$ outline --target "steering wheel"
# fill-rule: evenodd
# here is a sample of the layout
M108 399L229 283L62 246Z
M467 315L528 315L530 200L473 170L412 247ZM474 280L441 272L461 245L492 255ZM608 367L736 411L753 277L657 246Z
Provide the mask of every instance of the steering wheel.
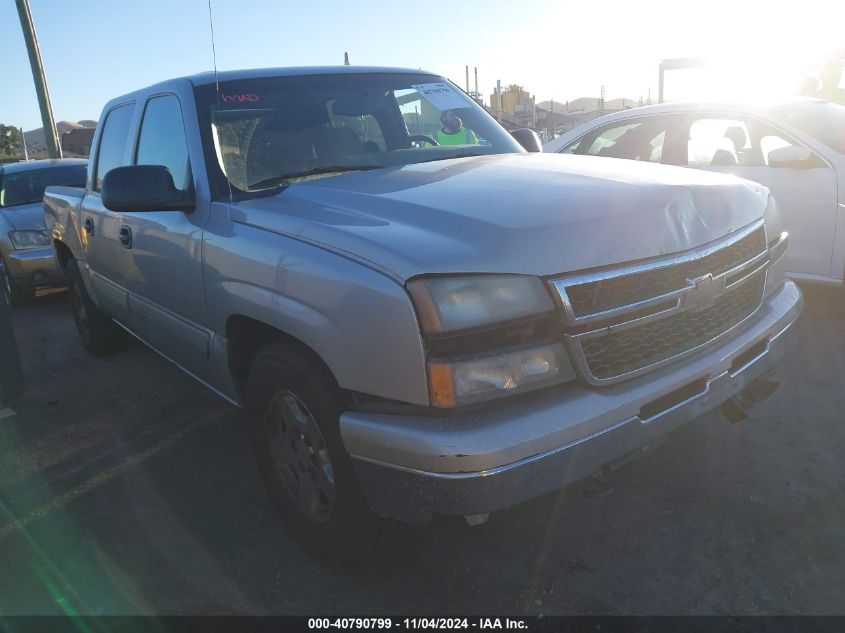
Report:
M439 144L436 140L428 136L424 135L410 135L409 139L411 143L415 142L420 144L427 143L431 144L433 146L438 146Z

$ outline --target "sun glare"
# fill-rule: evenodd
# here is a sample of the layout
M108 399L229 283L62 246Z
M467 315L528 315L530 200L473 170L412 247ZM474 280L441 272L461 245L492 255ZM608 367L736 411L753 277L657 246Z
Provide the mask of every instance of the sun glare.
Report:
M706 44L702 41L691 54L700 55L709 61L702 68L674 71L666 76L665 95L666 100L714 100L719 99L764 102L800 93L802 82L816 74L825 59L835 54L840 55L841 35L838 29L845 17L845 10L831 4L812 1L803 3L800 11L786 11L784 6L743 3L726 12L722 6L717 13L724 22L716 25L711 19L714 14L710 13L699 26L699 33L690 38L692 44L701 39L710 41ZM734 16L726 21L725 16Z

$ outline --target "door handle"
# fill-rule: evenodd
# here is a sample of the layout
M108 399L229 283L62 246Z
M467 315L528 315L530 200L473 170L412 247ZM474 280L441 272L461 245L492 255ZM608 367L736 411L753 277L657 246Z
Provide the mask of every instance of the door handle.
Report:
M85 232L89 235L93 235L94 231L94 223L92 217L85 217L83 224Z
M128 249L132 247L132 232L130 227L126 226L121 226L118 231L118 235L121 245Z

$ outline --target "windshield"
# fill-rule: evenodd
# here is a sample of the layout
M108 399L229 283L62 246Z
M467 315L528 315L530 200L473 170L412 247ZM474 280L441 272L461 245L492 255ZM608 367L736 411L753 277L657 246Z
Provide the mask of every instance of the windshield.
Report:
M778 107L773 110L777 117L809 134L816 139L840 153L845 153L845 106L823 101L806 101Z
M86 180L86 165L74 165L42 169L36 169L29 171L3 174L0 180L0 207L4 208L36 203L42 200L45 188L49 186L65 186L84 187Z
M329 177L340 173L467 156L523 151L516 141L478 104L443 77L418 74L369 74L271 77L222 82L217 93L214 84L197 88L199 115L217 166L230 187L242 192L260 191L305 179Z

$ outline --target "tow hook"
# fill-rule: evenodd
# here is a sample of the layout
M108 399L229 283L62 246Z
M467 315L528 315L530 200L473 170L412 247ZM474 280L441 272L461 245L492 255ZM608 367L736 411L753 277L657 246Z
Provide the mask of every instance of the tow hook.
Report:
M737 423L747 419L747 411L751 408L767 399L778 387L779 383L763 377L749 385L737 394L726 401L722 404L721 411L730 423Z

